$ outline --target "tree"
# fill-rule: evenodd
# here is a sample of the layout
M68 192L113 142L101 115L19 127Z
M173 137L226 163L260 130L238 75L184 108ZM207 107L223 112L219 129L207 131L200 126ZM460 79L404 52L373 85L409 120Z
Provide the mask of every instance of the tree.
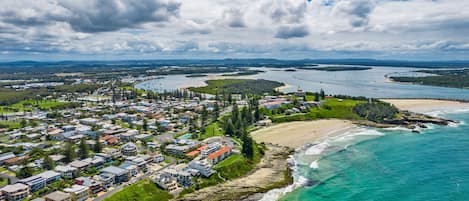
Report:
M89 148L87 144L86 143L85 138L83 138L80 140L79 149L79 155L81 159L84 159L88 157L89 155Z
M100 153L102 150L102 144L101 144L99 139L101 138L97 135L96 134L95 140L95 144L93 148L93 151L96 153Z
M28 122L24 119L23 118L20 122L20 124L21 128L22 128L26 127L27 123Z
M148 124L147 119L144 118L143 121L143 126L142 126L144 131L148 131Z
M213 116L214 120L218 119L220 115L220 108L218 102L215 102L213 112Z
M252 159L254 155L253 145L253 141L252 139L246 131L244 129L242 136L242 152L247 158Z
M205 106L202 106L201 117L201 124L203 127L206 123L208 119L208 112Z
M22 179L23 178L31 177L33 175L33 171L31 167L28 167L26 164L24 167L19 170L16 176L17 176L17 177Z
M317 102L319 101L319 95L320 94L316 93L314 95L314 101Z
M325 93L323 89L320 90L320 95L321 99L324 99L325 97Z
M234 135L235 131L235 129L231 119L228 118L225 124L225 129L224 129L226 134L232 136Z
M65 159L63 160L67 163L71 162L76 158L76 154L75 149L71 143L67 143L64 151Z
M47 170L51 170L54 169L55 165L55 163L49 155L46 155L46 156L43 161L43 168Z

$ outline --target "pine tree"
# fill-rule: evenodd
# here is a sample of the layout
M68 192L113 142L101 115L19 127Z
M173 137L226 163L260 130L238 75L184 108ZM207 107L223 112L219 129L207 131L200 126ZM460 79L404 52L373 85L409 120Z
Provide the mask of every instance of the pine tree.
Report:
M317 93L315 93L314 101L317 102L319 101L319 94Z
M99 136L97 135L96 134L95 140L95 144L93 148L95 153L100 153L102 150L102 145L99 140Z
M218 102L215 102L214 108L213 111L213 116L214 120L217 120L219 118L220 114L220 108L218 104Z
M46 155L43 161L43 168L47 170L50 170L54 169L55 165L55 163L49 155Z
M148 124L147 119L144 118L143 121L143 126L142 127L144 131L148 131Z
M71 162L76 158L76 154L75 149L71 143L67 143L64 151L65 159L63 160L67 163Z
M246 158L252 159L254 155L253 145L253 141L251 137L245 132L247 131L243 131L242 138L242 152Z
M233 123L231 119L227 119L226 123L225 124L225 129L224 129L226 134L232 136L234 135L235 129Z
M323 89L321 89L320 92L320 98L323 99L325 98L325 93Z
M80 140L79 149L79 155L81 159L83 159L88 158L89 154L89 148L87 144L86 143L85 138L83 138Z

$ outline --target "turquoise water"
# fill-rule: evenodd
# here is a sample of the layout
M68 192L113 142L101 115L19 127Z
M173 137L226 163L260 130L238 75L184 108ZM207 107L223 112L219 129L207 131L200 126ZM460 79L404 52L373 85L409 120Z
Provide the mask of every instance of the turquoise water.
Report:
M469 124L469 113L460 113L458 114L445 114L444 117L461 121L459 125L445 126L432 126L428 129L422 130L421 134L412 133L404 129L389 130L361 128L325 142L300 152L295 155L298 165L295 175L296 182L303 186L284 196L279 200L324 201L391 201L395 200L404 201L469 201Z
M183 135L182 134L179 138L178 136L178 139L189 139L193 136L192 135L191 133L187 133Z

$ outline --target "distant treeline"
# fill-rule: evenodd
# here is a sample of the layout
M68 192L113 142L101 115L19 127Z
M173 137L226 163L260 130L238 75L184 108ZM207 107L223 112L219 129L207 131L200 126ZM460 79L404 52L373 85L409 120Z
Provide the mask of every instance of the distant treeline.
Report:
M469 69L460 69L456 70L421 70L416 72L435 74L433 76L417 77L402 77L398 76L390 78L393 80L399 82L403 82L435 86L449 87L458 88L469 88Z

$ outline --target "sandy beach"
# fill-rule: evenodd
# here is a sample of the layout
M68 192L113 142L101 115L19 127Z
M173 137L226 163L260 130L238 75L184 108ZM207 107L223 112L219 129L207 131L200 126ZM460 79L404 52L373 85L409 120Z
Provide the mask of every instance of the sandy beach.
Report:
M306 144L315 142L330 136L336 135L356 127L351 121L332 119L326 119L328 120L307 121L291 122L279 124L261 129L251 133L255 141L260 142L270 143L274 144L294 148L298 148Z
M448 110L465 109L469 109L469 103L460 102L456 101L443 100L427 99L383 99L381 100L392 104L398 108L402 110L408 110L414 112L429 112L437 110Z

